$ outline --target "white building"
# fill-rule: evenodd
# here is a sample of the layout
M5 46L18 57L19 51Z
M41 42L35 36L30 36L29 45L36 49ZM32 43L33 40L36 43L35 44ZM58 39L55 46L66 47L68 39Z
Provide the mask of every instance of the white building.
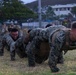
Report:
M58 15L68 15L68 14L72 12L70 12L72 8L72 7L76 6L76 4L68 4L64 5L57 5L51 6L53 9L55 14Z
M48 7L51 6L53 9L56 15L67 15L72 12L70 12L72 8L72 7L76 6L76 0L41 0L41 5L42 9L41 7L43 13L45 13ZM27 4L26 6L34 10L34 8L38 7L38 1L34 1L34 2Z

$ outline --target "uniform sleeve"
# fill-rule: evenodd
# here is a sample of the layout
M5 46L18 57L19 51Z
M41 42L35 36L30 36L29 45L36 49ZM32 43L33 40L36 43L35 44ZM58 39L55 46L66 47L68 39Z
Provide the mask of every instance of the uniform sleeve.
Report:
M57 62L58 58L62 51L61 49L64 43L65 39L65 35L64 31L60 31L56 36L54 39L53 43L50 45L50 49L49 58L49 65L52 69L52 67L56 67Z
M6 45L7 43L10 48L10 51L13 51L15 48L15 42L14 41L9 34L5 36L4 35L4 40L6 43Z
M14 51L15 49L15 42L12 42L10 45L10 52Z
M53 49L60 51L65 41L65 32L64 31L60 31L55 37L53 43L52 42L52 47L55 47Z

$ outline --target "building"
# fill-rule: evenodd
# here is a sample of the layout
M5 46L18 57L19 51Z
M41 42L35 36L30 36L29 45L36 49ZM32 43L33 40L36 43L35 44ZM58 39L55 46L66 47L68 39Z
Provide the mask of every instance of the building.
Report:
M76 4L67 4L65 5L53 5L52 7L54 11L55 14L58 15L67 15L72 13L70 12L73 6L74 8L76 5Z
M42 9L41 7L43 13L44 11L44 14L49 6L53 8L54 12L57 16L60 15L68 15L70 13L71 15L71 12L70 12L72 8L72 7L76 6L76 0L41 0ZM37 8L36 7L38 8L38 2L36 1L33 2L25 5L28 7L33 10Z

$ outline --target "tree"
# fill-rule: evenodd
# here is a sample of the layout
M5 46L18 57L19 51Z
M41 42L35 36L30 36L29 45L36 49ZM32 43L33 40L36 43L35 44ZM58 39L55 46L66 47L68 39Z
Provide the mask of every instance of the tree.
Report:
M76 6L74 7L72 7L71 13L75 15L76 17Z
M19 19L23 20L22 19L35 18L36 15L33 11L26 7L24 3L20 0L2 0L2 4L0 8L0 19L3 20L12 19L21 20Z
M53 11L52 7L49 6L46 12L46 15L47 19L52 19L54 17L55 13Z

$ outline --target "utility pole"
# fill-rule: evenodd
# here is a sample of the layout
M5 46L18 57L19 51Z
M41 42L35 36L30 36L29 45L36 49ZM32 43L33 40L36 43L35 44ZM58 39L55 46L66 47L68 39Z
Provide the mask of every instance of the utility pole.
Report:
M41 18L42 20L41 13L41 0L38 0L38 8L39 20L39 27L41 27Z

